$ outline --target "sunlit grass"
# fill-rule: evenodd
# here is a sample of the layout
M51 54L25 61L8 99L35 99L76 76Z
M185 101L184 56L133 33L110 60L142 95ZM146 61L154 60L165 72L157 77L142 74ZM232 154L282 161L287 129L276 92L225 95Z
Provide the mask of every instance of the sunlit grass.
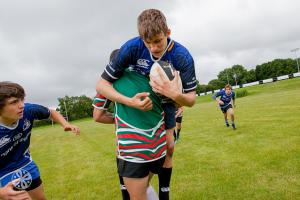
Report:
M185 109L181 138L175 149L173 174L171 184L171 199L185 200L214 199L300 199L300 78L283 81L255 86L247 88L248 96L237 99L237 106L235 110L237 131L225 127L221 111L217 107L216 102L212 101L210 96L198 97L196 106ZM82 134L78 137L64 132L57 125L37 128L32 133L31 151L34 159L39 165L48 199L81 199L121 199L117 175L115 157L115 140L114 127L110 125L103 125L94 123L91 118L75 122L81 128ZM151 182L157 188L157 178Z

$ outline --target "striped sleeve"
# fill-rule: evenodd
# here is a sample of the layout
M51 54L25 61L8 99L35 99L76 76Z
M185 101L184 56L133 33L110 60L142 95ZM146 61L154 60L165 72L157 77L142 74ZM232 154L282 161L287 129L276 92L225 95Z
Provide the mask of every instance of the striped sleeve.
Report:
M93 100L93 103L92 104L94 108L103 110L107 110L111 102L111 101L102 95L98 93L97 93Z

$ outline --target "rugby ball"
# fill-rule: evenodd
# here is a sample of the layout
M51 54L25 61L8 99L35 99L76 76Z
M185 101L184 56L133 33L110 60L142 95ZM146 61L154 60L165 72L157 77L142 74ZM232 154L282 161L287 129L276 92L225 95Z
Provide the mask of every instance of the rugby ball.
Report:
M151 68L150 73L150 78L158 81L162 80L164 78L168 78L171 82L174 79L175 75L175 70L170 63L163 61L157 61L156 63L155 61ZM182 83L180 77L179 78L177 83L178 91L179 89L182 93ZM159 69L160 67L164 73L163 74L164 77L161 77L158 71Z

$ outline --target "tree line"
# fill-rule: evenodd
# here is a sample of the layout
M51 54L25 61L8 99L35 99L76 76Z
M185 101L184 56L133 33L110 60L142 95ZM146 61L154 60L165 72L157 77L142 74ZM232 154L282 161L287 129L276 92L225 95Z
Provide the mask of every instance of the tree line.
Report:
M290 59L276 59L272 61L258 65L257 65L255 69L248 70L241 65L235 65L229 68L225 69L218 73L217 79L212 80L206 85L197 83L197 87L196 91L198 94L201 93L219 89L223 88L228 81L231 85L238 85L261 80L272 78L297 72L297 65L296 60ZM66 95L67 96L58 98L58 102L59 102L57 110L68 120L70 121L88 117L92 117L93 110L92 103L92 99L84 95L80 96L75 96L71 97ZM53 123L50 121L40 121L35 124L36 126L48 124Z
M72 96L72 97L65 95L67 96L58 98L58 102L59 102L58 106L56 110L60 112L64 117L67 121L71 121L84 118L91 117L92 117L93 114L92 99L84 95L78 96ZM43 120L39 121L35 121L33 126L38 126L49 125L53 123L51 120Z
M201 84L198 82L196 91L198 94L206 92L223 88L229 82L230 85L239 85L243 84L262 80L290 74L294 73L298 71L297 64L296 60L290 59L275 59L275 60L258 65L257 65L255 69L248 70L241 65L234 65L219 72L217 79L214 79L208 82L208 84ZM298 57L298 63L300 60Z

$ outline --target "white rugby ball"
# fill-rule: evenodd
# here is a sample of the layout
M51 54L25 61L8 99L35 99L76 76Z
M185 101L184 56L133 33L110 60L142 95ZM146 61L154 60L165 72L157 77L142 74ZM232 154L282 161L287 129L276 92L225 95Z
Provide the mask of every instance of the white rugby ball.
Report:
M150 78L159 81L163 79L163 78L167 78L172 81L174 79L175 75L175 70L170 63L163 61L157 61L159 62L154 62L154 63L151 68L150 73ZM180 90L182 93L182 83L180 77L181 76L179 76L177 84L178 90ZM163 76L165 77L161 77L158 71L159 67L160 68L162 69L164 73Z

